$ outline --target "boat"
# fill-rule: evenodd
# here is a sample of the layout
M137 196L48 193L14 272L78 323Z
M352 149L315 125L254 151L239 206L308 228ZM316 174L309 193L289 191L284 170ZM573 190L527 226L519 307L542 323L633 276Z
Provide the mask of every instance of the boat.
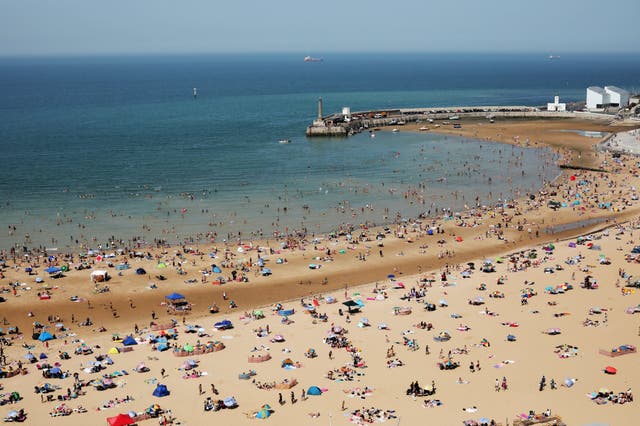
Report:
M291 140L289 139L280 139L278 142L281 144L287 144L291 143Z
M548 58L550 60L555 60L560 59L560 56L558 55L549 55Z
M449 117L449 120L458 120L461 118L457 115L453 115Z
M323 58L315 58L311 56L305 56L304 58L304 62L322 62L323 60Z
M429 129L428 127L422 126L424 127L420 127L419 130L422 131L428 131Z

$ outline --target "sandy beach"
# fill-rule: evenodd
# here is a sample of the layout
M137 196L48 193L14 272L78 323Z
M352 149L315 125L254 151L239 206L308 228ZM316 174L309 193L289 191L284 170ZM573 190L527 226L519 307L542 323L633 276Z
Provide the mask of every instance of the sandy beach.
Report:
M292 236L278 240L164 247L105 248L86 257L7 256L0 281L6 302L0 303L3 333L16 326L22 334L7 334L3 352L13 370L21 362L28 374L0 379L1 393L18 392L23 399L2 407L1 414L23 408L29 424L104 424L106 418L160 404L174 424L289 422L300 424L347 424L372 407L381 410L365 419L384 417L389 423L460 425L466 420L494 419L497 424L513 424L518 415L548 410L569 425L627 424L638 408L626 392L639 382L636 353L610 357L599 351L639 344L639 316L626 311L640 304L637 290L624 287L640 275L640 266L630 254L637 242L639 170L635 158L594 151L597 140L573 131L622 132L630 128L575 120L481 122L460 120L461 128L441 126L428 131L527 146L548 146L561 153L561 163L571 167L541 191L534 188L509 205L473 206L468 210L371 229L360 228L347 235ZM174 320L177 337L167 351L159 352L149 336L160 336L150 323L169 324ZM129 334L139 343L108 357L114 362L95 372L85 370L97 355L106 355ZM198 343L222 342L224 350L176 357L174 348ZM186 297L190 308L185 315L168 310L166 296L176 292ZM207 397L217 400L234 397L239 407L210 412L203 409ZM45 378L36 365L47 363L70 375L65 378ZM50 412L63 403L72 409L82 406L88 411L50 419ZM44 342L31 338L35 321L58 338ZM110 374L115 388L100 391L89 382ZM422 390L435 384L435 394L424 396L407 391L416 380ZM33 390L44 381L61 388L42 397ZM44 268L70 266L62 278L51 278ZM111 279L94 284L90 274L97 270L107 271ZM162 398L151 395L159 382L166 385L171 394ZM265 403L273 409L267 420L254 418ZM234 327L218 331L213 325L227 318ZM31 364L24 356L29 352L48 357ZM348 300L361 305L358 313L348 314ZM74 354L83 343L92 348L92 354ZM440 369L438 363L460 363L454 370ZM270 360L249 363L251 357L269 354ZM313 385L321 389L321 395L304 395ZM183 364L192 358L197 365L187 371ZM57 396L76 393L78 397L63 401ZM150 372L133 371L143 361ZM417 125L403 127L400 131L420 131ZM239 375L253 370L257 373L244 380ZM617 374L604 374L605 367L615 367ZM285 359L292 360L292 368L281 368ZM215 315L208 311L213 303L220 309ZM261 310L265 318L255 318L254 310ZM60 359L59 352L68 352L70 359ZM295 312L286 316L278 314L291 308ZM129 395L133 400L115 404ZM605 388L615 394L607 399ZM158 418L137 423L159 422ZM307 357L310 348L317 356Z

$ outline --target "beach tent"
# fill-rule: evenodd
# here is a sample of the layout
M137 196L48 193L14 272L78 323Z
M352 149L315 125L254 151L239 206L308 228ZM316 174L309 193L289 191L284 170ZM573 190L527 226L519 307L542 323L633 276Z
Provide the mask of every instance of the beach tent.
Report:
M46 331L43 331L38 338L39 341L43 342L54 339L55 337L50 333Z
M222 330L229 329L233 328L232 322L229 320L224 320L214 324L214 327L219 330Z
M162 269L166 268L167 266L165 262L160 262L157 264L157 268Z
M41 353L39 357L40 360L43 360L48 358L48 357L45 353Z
M608 374L615 375L617 373L617 369L616 368L611 366L607 366L604 370L605 373Z
M46 272L50 274L53 274L61 272L61 269L57 267L53 266L45 269L45 273Z
M215 273L220 273L222 272L220 268L216 265L214 265L216 264L212 265L212 272Z
M352 300L348 300L342 303L344 304L342 305L347 306L349 313L357 312L360 308L360 305L356 302Z
M170 395L170 392L164 384L158 384L152 395L158 397L164 397Z
M113 347L109 349L108 354L118 354L119 352L119 350L115 347Z
M168 300L173 301L184 299L185 299L185 296L175 292L164 297Z
M238 404L235 398L233 397L228 397L223 400L223 403L226 408L233 408L237 407Z
M108 279L108 275L107 271L103 270L96 270L91 272L90 277L93 282L102 282L107 280Z
M142 275L146 274L146 273L145 269L141 268L137 268L135 272L138 275Z
M131 336L129 335L123 339L122 344L125 346L137 345L138 344L136 340Z
M255 413L255 417L259 419L264 419L269 418L273 411L269 405L270 404L264 404L261 408L260 410Z
M135 423L132 418L128 415L124 414L120 414L114 417L109 417L106 419L108 424L111 426L124 426L128 425L133 424Z
M312 386L308 388L307 395L310 395L317 396L322 394L322 390L317 386Z

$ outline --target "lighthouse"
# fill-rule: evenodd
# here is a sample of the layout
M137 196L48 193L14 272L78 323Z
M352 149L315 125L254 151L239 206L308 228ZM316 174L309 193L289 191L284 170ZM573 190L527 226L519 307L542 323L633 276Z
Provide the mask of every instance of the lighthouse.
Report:
M325 124L322 117L323 113L323 104L322 99L320 96L318 99L318 114L316 120L314 120L313 125L315 127L323 127L326 125Z

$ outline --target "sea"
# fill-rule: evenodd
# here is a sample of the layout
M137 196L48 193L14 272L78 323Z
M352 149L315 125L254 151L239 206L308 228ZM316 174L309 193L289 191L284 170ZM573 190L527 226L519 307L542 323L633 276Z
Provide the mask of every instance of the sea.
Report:
M111 240L144 243L158 239L170 242L216 242L262 238L301 230L315 234L460 210L471 205L500 203L535 190L558 175L554 154L545 149L522 148L436 134L378 132L373 139L366 133L343 139L306 139L305 128L317 115L317 99L322 96L325 113L337 112L347 105L353 111L389 108L465 105L543 105L558 94L563 102L584 101L586 86L616 85L632 91L640 89L640 57L624 55L562 54L560 59L550 60L546 54L403 54L325 53L322 62L305 63L301 54L284 54L46 57L0 57L0 249L40 246L53 250L74 250L99 247Z

